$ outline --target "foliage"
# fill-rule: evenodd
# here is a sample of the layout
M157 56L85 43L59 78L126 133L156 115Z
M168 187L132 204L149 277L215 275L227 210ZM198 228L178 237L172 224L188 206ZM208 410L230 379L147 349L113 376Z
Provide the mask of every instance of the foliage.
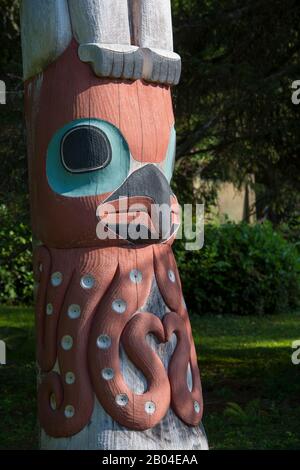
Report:
M291 102L291 83L300 78L299 41L299 30L300 4L295 0L172 0L175 43L175 49L181 54L183 61L183 74L181 84L174 89L178 136L178 157L174 186L180 189L180 199L185 202L190 202L190 198L205 200L208 208L212 204L217 189L212 186L201 187L200 195L192 188L195 176L233 181L237 184L247 181L250 173L255 175L255 188L259 196L258 206L259 214L266 213L273 223L288 222L292 213L300 207L299 196L300 176L298 155L300 144L298 128L300 106L294 106ZM22 68L19 23L19 0L0 0L0 37L2 49L0 60L0 78L6 81L8 92L9 106L0 107L1 136L0 147L1 168L0 173L0 197L11 198L16 194L26 194L27 186L24 131L22 116ZM19 212L28 218L28 201L24 198Z
M19 10L20 0L1 0L0 4L1 8L0 25L0 38L2 47L0 61L1 71L2 73L6 65L11 64L19 68L20 47L19 40Z
M0 121L1 125L0 146L0 159L1 163L0 176L0 302L32 302L31 238L30 231L26 156L25 127L23 117L23 89L19 21L18 16L19 0L0 0L1 11L0 24L0 38L2 50L0 57L0 79L5 81L7 93L6 100L8 104L0 106Z
M0 205L0 215L1 219L0 234L0 302L13 303L32 303L33 283L31 245L31 238L30 231L27 225L19 221L9 209L4 205Z
M0 177L0 193L1 203L14 204L14 210L18 209L23 222L24 220L28 224L27 172L25 134L25 128L23 120L23 90L20 34L18 22L18 7L20 2L17 0L0 0L0 7L1 11L0 22L0 38L2 50L0 57L0 79L4 81L6 85L6 97L7 105L0 105L0 122L1 126L0 147L0 158L1 162Z
M300 207L300 161L298 157L300 146L300 136L298 128L300 106L291 104L292 82L300 78L300 52L299 29L300 3L295 0L173 0L175 44L183 59L183 74L181 83L175 91L178 138L178 169L176 177L178 187L184 188L192 174L201 172L202 177L232 181L238 185L248 180L250 174L255 175L255 188L259 194L259 216L265 214L275 224L289 220L290 214ZM196 157L191 167L190 156Z
M201 314L207 313L216 314L232 313L242 315L257 315L277 313L287 311L296 305L300 298L300 256L294 245L288 242L267 223L250 226L244 223L238 224L228 223L220 226L214 225L207 225L205 232L205 243L203 249L197 252L193 251L185 251L183 242L178 242L175 246L187 302L192 311Z
M300 240L299 236L300 232L300 215L296 215L290 219L288 223L282 223L277 229L281 232L284 237L284 238L293 243L294 243L298 250L300 251Z
M174 89L178 136L178 150L174 186L181 203L205 201L207 207L213 204L218 186L211 182L197 190L194 184L196 176L211 180L229 180L239 184L246 181L250 173L255 175L259 213L266 213L274 224L280 224L284 236L298 242L300 227L293 222L299 212L299 158L300 136L298 129L300 107L291 105L291 82L300 78L299 55L299 28L300 4L295 0L172 0L175 38L175 48L183 57L183 74L181 84ZM28 301L31 282L30 255L29 248L14 258L13 253L19 253L30 241L25 131L23 116L23 91L19 18L19 0L0 0L0 37L2 48L0 59L0 79L5 80L7 87L7 106L0 106L1 135L0 140L0 167L1 235L0 276L2 301ZM201 311L222 312L226 309L243 313L244 309L259 312L282 310L284 302L281 293L292 275L287 270L287 277L265 275L263 257L270 258L271 254L261 253L260 261L256 255L255 267L259 264L258 273L254 270L250 275L252 260L241 254L243 268L237 265L238 255L232 251L233 259L226 258L225 266L214 252L217 238L213 238L214 229L208 227L206 246L198 257L195 253L185 254L177 247L184 281L193 310L200 301ZM286 304L293 303L294 280L287 296ZM276 300L270 300L270 290L275 287L279 289ZM233 275L238 266L242 284L237 290L238 274ZM269 297L260 301L263 292ZM278 246L285 250L286 246L280 242ZM196 288L191 285L194 277L196 282ZM226 268L227 261L234 269ZM213 268L213 259L219 263ZM210 233L213 245L210 250ZM295 259L291 264L294 273ZM201 265L201 274L196 270ZM232 277L225 278L230 271ZM231 284L234 291L230 296Z
M287 314L274 317L249 317L225 316L221 318L209 316L192 318L192 325L201 369L205 403L204 422L211 449L300 449L299 426L300 413L299 400L300 388L299 367L291 364L291 344L296 338L299 322L299 314ZM7 342L7 365L0 368L0 449L32 449L38 446L36 419L36 402L34 316L32 309L18 308L9 308L0 306L0 338Z

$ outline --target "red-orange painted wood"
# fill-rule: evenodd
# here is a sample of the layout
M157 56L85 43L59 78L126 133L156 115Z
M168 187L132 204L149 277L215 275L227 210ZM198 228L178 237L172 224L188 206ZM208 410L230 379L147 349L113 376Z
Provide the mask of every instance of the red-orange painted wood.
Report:
M165 159L174 122L170 87L138 81L107 80L96 77L89 65L81 62L78 57L78 45L74 40L67 50L39 76L26 83L26 107L28 130L31 204L34 236L45 246L37 248L35 255L35 272L39 287L36 306L38 337L38 360L41 370L41 382L39 388L39 415L41 426L49 436L58 438L76 435L88 424L92 415L96 398L110 417L127 429L144 430L158 425L171 408L186 426L197 426L201 421L203 406L200 378L190 324L184 304L180 280L171 247L174 235L165 243L145 243L139 247L126 240L99 240L96 233L97 220L96 209L112 194L107 192L83 197L65 197L53 191L48 182L46 172L46 159L48 146L56 132L64 126L77 119L100 119L114 125L122 134L128 145L135 164L158 164ZM119 354L121 345L131 361L146 377L148 387L143 395L131 390L123 377ZM178 342L167 371L158 356L148 345L146 335L154 333L159 343L166 343L175 332ZM155 279L166 306L164 319L160 319L156 312L143 312ZM150 210L152 200L146 193L131 196L131 202L146 204L144 219L151 223ZM169 204L174 204L173 221L178 219L177 200L168 192ZM187 383L187 369L190 364L194 386L190 392ZM118 213L118 221L124 221L124 213ZM113 201L112 205L119 209L119 201ZM134 280L134 272L142 278ZM102 217L107 220L111 214Z
M154 426L162 420L171 406L176 414L188 425L195 426L201 422L203 405L200 381L192 336L186 311L182 307L183 300L180 282L170 245L160 247L59 250L55 249L37 248L35 255L35 276L40 285L36 307L38 338L38 362L41 369L41 383L39 389L39 416L42 427L50 436L65 437L76 434L87 425L93 410L95 395L106 411L115 421L130 429L145 430ZM122 375L119 352L121 344L134 365L143 372L147 380L148 387L144 394L136 394L128 387ZM173 313L167 313L162 321L152 312L140 312L150 293L152 281L156 278L167 305L173 308ZM145 337L151 332L161 344L169 341L174 332L177 337L177 345L170 362L168 374L161 361L148 344ZM189 363L193 374L193 390L188 389L186 378ZM136 271L142 276L136 282L132 282L131 274ZM91 288L84 287L83 280L88 276L92 281ZM177 275L174 283L168 275L170 269ZM53 284L53 275L60 276L58 285ZM123 396L127 402L122 406L119 401ZM195 410L195 402L199 403L199 411Z

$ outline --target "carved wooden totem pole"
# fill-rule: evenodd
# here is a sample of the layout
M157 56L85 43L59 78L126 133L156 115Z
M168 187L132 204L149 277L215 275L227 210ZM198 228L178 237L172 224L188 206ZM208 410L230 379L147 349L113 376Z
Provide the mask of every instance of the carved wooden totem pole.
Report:
M32 220L35 241L34 268L38 288L36 303L38 382L38 412L41 430L41 448L47 449L207 449L207 443L201 423L203 404L197 360L189 319L183 298L180 280L171 247L178 227L178 203L169 186L174 162L176 139L170 87L179 81L181 63L178 55L173 52L170 0L23 0L21 15ZM157 208L161 204L169 209L168 216L161 217Z

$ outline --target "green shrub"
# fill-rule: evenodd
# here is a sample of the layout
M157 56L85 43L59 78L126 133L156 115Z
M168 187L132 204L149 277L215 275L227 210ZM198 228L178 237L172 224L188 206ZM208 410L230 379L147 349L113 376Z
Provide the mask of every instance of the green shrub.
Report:
M200 314L223 314L230 313L242 315L251 314L261 315L278 313L288 311L299 305L300 291L299 283L300 277L300 264L299 253L295 246L284 239L282 235L274 230L269 223L255 225L227 223L220 226L207 225L205 232L205 243L203 249L197 252L184 251L184 241L178 241L175 246L175 250L180 270L187 303L191 311Z
M0 218L1 222L0 231L0 303L15 304L25 304L32 303L33 299L33 283L32 262L31 233L30 229L26 223L18 220L18 212L15 213L5 205L3 203L0 207Z
M191 311L195 313L225 314L230 313L242 315L251 314L270 314L288 311L299 305L300 293L300 264L299 253L294 244L290 243L268 223L261 225L252 225L227 223L221 226L207 225L205 232L205 244L201 251L184 251L184 241L176 241L175 251L182 279L186 300ZM23 304L32 303L33 283L30 227L24 222L15 222L16 218L5 205L0 205L1 226L0 231L0 303Z
M293 217L291 217L288 223L282 223L277 229L283 236L284 238L292 243L294 243L300 253L300 236L299 238L300 230L300 215L296 215Z

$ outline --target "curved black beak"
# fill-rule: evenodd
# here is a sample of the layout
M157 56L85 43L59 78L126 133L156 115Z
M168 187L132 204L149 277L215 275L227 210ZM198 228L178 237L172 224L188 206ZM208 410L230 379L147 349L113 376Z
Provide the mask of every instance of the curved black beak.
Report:
M154 164L147 164L129 175L122 185L116 190L104 201L98 214L102 222L108 224L107 227L120 238L124 238L124 229L135 225L140 236L135 239L127 229L127 240L135 244L147 244L164 242L174 235L179 226L178 219L174 214L178 212L173 208L178 206L177 201L171 189L168 181L160 170ZM112 217L110 217L114 212L118 214L117 221L111 224Z

